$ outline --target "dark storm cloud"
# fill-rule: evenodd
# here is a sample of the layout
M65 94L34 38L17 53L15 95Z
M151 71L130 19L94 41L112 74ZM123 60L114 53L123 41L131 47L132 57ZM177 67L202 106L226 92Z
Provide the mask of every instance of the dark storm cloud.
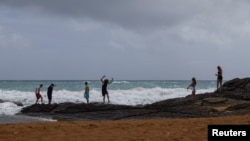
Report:
M29 8L37 9L37 10L45 12L48 14L74 17L79 18L88 18L94 20L112 23L128 28L149 27L156 27L176 25L182 21L192 17L194 13L199 13L199 11L204 10L206 2L205 3L199 2L199 5L195 4L198 2L197 0L182 1L178 0L121 0L20 0L1 0L0 4L4 4L6 5L24 9Z

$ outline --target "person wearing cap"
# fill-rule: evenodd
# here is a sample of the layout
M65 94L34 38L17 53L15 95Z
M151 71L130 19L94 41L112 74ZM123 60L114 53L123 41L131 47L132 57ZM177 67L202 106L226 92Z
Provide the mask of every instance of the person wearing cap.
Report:
M194 101L195 99L196 89L195 89L197 82L196 84L196 80L194 76L192 79L192 83L187 87L188 90L191 86L192 88L192 97Z
M47 89L48 103L49 104L51 104L52 96L53 89L55 85L52 83Z

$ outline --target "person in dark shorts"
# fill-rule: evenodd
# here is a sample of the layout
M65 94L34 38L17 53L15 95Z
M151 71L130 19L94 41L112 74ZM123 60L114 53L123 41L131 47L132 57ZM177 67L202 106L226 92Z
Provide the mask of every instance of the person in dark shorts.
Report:
M108 84L111 84L113 81L113 77L110 82L109 79L103 79L105 78L105 74L100 80L102 83L102 89L103 103L105 103L105 96L107 96L108 102L109 103L110 102L109 98L109 94L107 88Z
M216 75L217 77L217 90L221 91L223 78L222 74L222 70L221 66L217 66L217 69L218 71Z
M53 89L55 85L52 83L47 89L48 103L49 104L51 104L52 96Z
M41 103L43 103L43 98L41 94L40 95L40 91L43 86L43 84L40 84L39 87L37 87L35 91L36 97L36 104L37 104L39 99L41 99Z

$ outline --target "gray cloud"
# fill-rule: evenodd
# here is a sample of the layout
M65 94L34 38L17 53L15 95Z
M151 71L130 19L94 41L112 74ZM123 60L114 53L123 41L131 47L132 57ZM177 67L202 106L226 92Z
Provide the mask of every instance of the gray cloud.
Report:
M237 32L239 25L242 27L246 26L246 28L242 28L240 32L245 32L249 25L246 22L249 17L248 10L250 7L248 1L244 0L233 1L223 0L219 1L215 0L191 0L187 1L179 0L158 0L154 1L150 0L130 0L126 1L112 0L90 0L92 1L84 0L31 0L1 0L0 3L22 9L31 10L52 16L62 16L81 19L89 19L94 21L114 24L133 31L151 31L156 29L161 30L163 29L161 28L170 29L174 27L182 29L183 34L190 32L200 37L193 37L198 39L204 37L212 38L212 36L217 35L224 41L214 41L219 44L226 42L230 42L223 33L228 32ZM187 38L183 35L184 39L190 40L192 35ZM236 31L232 30L236 28Z
M3 68L0 78L13 79L77 79L86 78L93 79L104 74L113 75L122 79L188 79L193 76L202 79L211 79L214 75L217 65L220 64L225 68L226 78L238 76L246 76L250 70L249 66L241 65L247 63L249 48L250 26L249 15L250 3L246 0L229 1L225 0L140 0L50 0L0 0L1 13L0 14L0 60L2 60ZM39 62L38 73L31 70L32 64L37 64ZM8 55L17 52L14 58L8 59ZM23 71L17 73L18 68ZM236 68L242 68L238 71ZM88 67L84 67L86 63Z
M199 13L209 8L205 5L209 4L214 7L214 1L210 2L204 1L204 3L200 1L195 0L185 1L176 0L172 1L160 0L153 1L149 0L130 0L126 1L112 0L90 0L92 1L84 0L46 0L25 0L21 1L17 0L2 0L0 3L19 8L30 8L34 10L45 12L48 14L74 17L85 18L89 18L94 20L114 23L126 27L146 27L144 28L150 27L169 26L178 24L182 21L193 17L197 13Z

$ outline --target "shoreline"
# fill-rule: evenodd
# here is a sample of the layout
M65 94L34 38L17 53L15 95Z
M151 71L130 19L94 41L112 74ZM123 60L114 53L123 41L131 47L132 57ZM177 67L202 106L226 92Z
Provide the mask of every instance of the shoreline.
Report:
M194 141L192 140L206 141L207 137L208 125L215 124L223 124L250 125L250 114L246 114L248 115L217 117L213 117L187 118L177 118L171 119L167 118L153 119L147 119L139 120L141 119L118 120L101 120L79 121L68 121L46 122L18 123L12 123L0 124L0 136L2 140L9 141L14 141L12 140L21 141L31 141L38 140L42 141L49 140L57 140L64 141L73 140L77 141L84 140L92 140L90 141L101 140L107 141L114 140L124 141L133 140L151 140L158 141L167 140L171 141L175 140L182 141Z
M25 123L40 122L53 122L58 121L50 118L38 117L23 115L0 115L0 125L3 124L19 123Z

